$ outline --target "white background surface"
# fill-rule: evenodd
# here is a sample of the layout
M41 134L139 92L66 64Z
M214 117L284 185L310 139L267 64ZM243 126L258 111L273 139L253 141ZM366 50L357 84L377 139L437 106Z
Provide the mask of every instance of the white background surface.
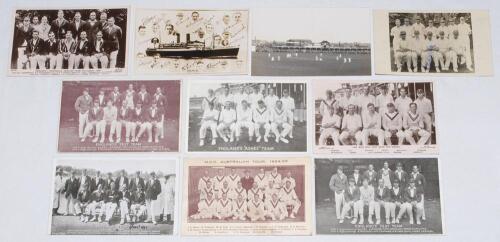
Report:
M65 79L85 79L62 77L37 77L23 78L6 76L6 69L8 65L13 21L12 14L13 7L52 7L56 8L73 7L99 7L99 5L126 4L137 7L180 8L243 8L266 7L293 7L359 7L403 9L490 9L495 68L498 76L500 53L500 2L496 0L407 0L403 1L387 0L302 1L292 0L253 1L249 3L243 0L167 1L111 0L59 1L63 5L50 1L21 0L13 1L1 0L0 43L0 163L0 242L47 241L155 241L330 241L334 240L365 241L500 241L500 157L499 152L500 124L500 103L499 99L500 81L497 77L447 78L443 77L429 78L436 81L437 117L440 148L441 184L444 210L445 236L365 236L259 237L221 237L137 236L51 236L47 234L52 192L53 158L57 157L56 148L60 92L60 80ZM374 80L415 80L418 78L375 76ZM129 71L128 79L139 78ZM155 78L173 78L165 76L156 76ZM365 77L349 79L369 79ZM101 156L93 153L92 157ZM121 80L125 77L114 77Z

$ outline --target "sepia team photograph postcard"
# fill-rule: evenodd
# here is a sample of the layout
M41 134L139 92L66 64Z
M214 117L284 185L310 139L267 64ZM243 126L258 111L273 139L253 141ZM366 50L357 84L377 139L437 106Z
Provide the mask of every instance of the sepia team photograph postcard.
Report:
M235 81L189 80L188 87L189 108L187 114L189 121L187 125L188 134L186 147L188 152L307 152L307 86L305 81Z
M186 158L184 162L182 220L182 235L202 236L213 235L311 235L311 216L310 169L311 159L303 157L286 158L288 157L264 158Z
M336 159L330 159L316 158L315 163L316 233L325 235L368 234L405 234L409 235L434 234L443 234L442 207L438 158L368 158L358 159L354 158Z
M476 76L487 76L493 74L491 32L490 20L488 11L471 10L463 11L446 10L442 11L402 11L374 10L373 15L374 35L374 45L375 53L374 57L375 69L375 74L412 75Z
M370 10L363 8L260 8L252 9L251 76L366 76L371 75L371 27Z
M114 75L127 73L127 34L130 13L128 8L103 8L61 9L16 9L13 14L12 39L9 70L10 75L24 76L29 75Z
M436 103L434 82L414 82L393 81L389 82L376 81L342 81L314 80L313 85L313 95L315 106L313 115L314 119L314 152L318 154L438 154L438 129L436 121Z
M50 234L55 235L172 235L174 230L176 198L176 159L120 159L82 159L56 159L55 164L53 191L53 200L50 219Z
M147 80L132 80L128 81L63 81L62 86L58 152L179 152L179 129L181 82L176 80L155 81Z
M143 74L239 74L248 74L249 64L248 59L249 55L248 47L249 43L248 34L248 27L249 15L248 10L213 10L181 9L177 10L161 9L136 9L135 14L135 24L136 28L134 32L135 43L134 52L134 64L135 72Z

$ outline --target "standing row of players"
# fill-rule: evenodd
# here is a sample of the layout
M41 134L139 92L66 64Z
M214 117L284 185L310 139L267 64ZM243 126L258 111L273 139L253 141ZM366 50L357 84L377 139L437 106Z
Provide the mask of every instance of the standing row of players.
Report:
M165 113L167 109L167 98L162 92L162 87L157 87L154 94L148 93L145 85L141 85L140 90L135 92L133 84L129 84L127 90L122 93L116 85L107 95L103 89L100 90L98 95L93 98L89 93L89 89L85 88L82 95L77 98L74 106L79 116L78 134L81 142L85 142L86 138L90 136L94 130L94 138L92 142L98 142L103 143L105 140L106 127L111 127L108 136L109 143L115 142L114 137L116 137L116 143L120 143L122 135L122 127L125 127L125 142L139 142L140 138L147 132L147 142L154 142L158 143L160 139L164 139L164 129Z
M470 71L473 71L472 64L471 47L470 49L472 32L470 25L466 23L464 17L460 17L460 24L455 24L455 19L450 19L447 26L445 18L441 19L439 27L435 27L432 19L429 19L427 26L420 22L420 18L418 15L414 24L410 26L410 19L404 18L404 26L399 19L395 19L395 26L391 29L390 34L393 38L392 42L394 51L395 63L397 67L397 71L400 73L405 62L408 72L418 72L418 59L420 56L420 68L421 72L429 72L433 61L436 72L440 72L440 66L442 70L449 70L451 64L454 72L458 72L459 56L461 65L466 64L466 68Z
M236 220L265 221L266 219L277 220L283 220L286 218L295 218L302 204L295 191L295 187L296 183L290 171L287 171L285 176L282 176L276 167L267 173L262 167L256 175L252 177L249 170L244 170L244 176L241 178L233 167L230 175L225 175L223 169L218 170L218 174L210 178L208 170L205 171L203 176L199 180L197 189L199 193L198 212L190 217L196 219L205 219Z
M64 178L62 170L56 171L55 188L54 206L53 214L56 216L60 199L63 195L66 199L65 210L65 215L68 215L71 206L74 212L73 216L80 216L80 221L85 223L89 222L106 222L110 225L113 216L118 208L120 216L120 225L126 222L133 223L143 221L145 216L148 218L144 221L157 224L155 210L160 205L158 202L159 196L162 192L162 186L155 172L151 172L147 181L141 176L141 172L137 171L135 177L128 177L125 171L121 172L118 177L114 178L111 173L107 173L106 177L101 176L101 174L98 170L95 177L88 176L86 170L82 170L82 175L76 178L76 171L72 170L68 178ZM163 217L169 224L171 221L174 207L175 177L168 175L165 178L165 195L164 200L165 204Z
M34 16L31 20L29 16L24 16L22 24L16 28L14 39L14 46L17 51L17 69L63 69L64 62L67 62L67 69L79 69L80 65L84 69L89 69L91 65L93 69L115 68L117 63L117 58L120 47L120 42L123 36L121 28L115 24L115 18L112 16L108 17L106 12L100 12L100 20L96 20L97 12L91 12L87 21L82 20L81 12L76 12L71 21L66 20L64 14L64 10L58 10L58 17L49 24L47 16L41 16L41 23L38 23L38 16Z
M430 139L432 130L432 120L433 108L432 103L426 96L422 89L417 89L417 98L414 100L407 95L407 90L404 88L399 89L400 95L395 99L389 94L386 86L378 86L380 94L376 96L370 95L370 87L365 87L363 95L356 97L352 96L352 90L348 88L344 98L337 100L331 90L327 90L326 94L326 98L321 100L319 111L322 117L320 130L319 145L326 145L329 138L333 140L334 145L369 145L369 138L372 136L376 137L378 145L392 145L391 137L397 137L398 141L398 145L402 145L405 140L412 145L418 144L422 145L430 143ZM414 140L416 136L419 140Z
M208 96L204 97L202 103L203 117L202 115L200 130L200 147L205 144L206 133L209 128L212 133L212 145L216 145L216 138L220 137L226 142L231 142L240 140L242 128L247 128L250 143L256 135L256 142L261 142L263 137L264 142L268 142L271 130L274 133L276 143L282 142L289 143L288 139L293 139L293 126L295 105L295 101L290 95L289 91L285 89L281 98L276 95L274 89L269 89L266 96L258 87L253 88L253 93L251 87L241 88L239 93L231 94L229 88L226 87L221 95L216 96L215 92L211 89L208 90ZM264 128L264 135L260 132Z
M337 173L332 176L329 183L330 189L334 192L336 217L339 223L343 223L348 214L352 209L353 217L352 224L358 223L359 216L359 224L364 224L364 207L368 206L369 211L368 216L368 223L373 224L373 216L375 216L376 224L380 224L381 220L381 208L384 208L385 214L386 224L398 224L406 213L409 218L409 224L414 224L414 217L417 224L421 224L421 220L425 220L424 200L425 178L419 171L418 165L413 166L410 174L404 171L401 163L398 163L395 172L389 168L388 162L384 162L384 166L378 172L374 170L374 166L370 164L367 171L360 175L359 168L355 167L352 175L348 179L341 167L337 168ZM396 209L400 210L396 214Z

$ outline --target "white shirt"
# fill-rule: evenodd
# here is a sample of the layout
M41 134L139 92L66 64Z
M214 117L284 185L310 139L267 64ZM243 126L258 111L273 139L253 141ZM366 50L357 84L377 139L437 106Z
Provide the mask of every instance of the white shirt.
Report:
M293 98L289 96L287 97L282 97L280 100L282 101L283 107L286 110L290 111L295 109L295 102Z
M255 123L266 123L270 121L270 113L267 108L261 109L257 107L257 108L253 110L253 119Z
M386 131L393 130L401 130L402 128L402 121L403 121L401 113L394 111L396 112L391 113L387 112L382 116L383 127Z
M248 100L250 103L252 107L253 108L259 107L258 106L258 102L259 100L263 100L263 95L260 93L253 93L248 96Z
M338 128L340 128L341 123L341 119L340 116L336 115L337 114L329 115L330 114L322 116L322 121L321 125L323 126L331 123L335 123L335 126ZM332 126L331 128L333 128Z
M375 112L372 114L369 113L369 112L364 115L363 116L363 126L366 130L367 129L369 125L375 125L372 127L369 128L371 129L380 129L381 127L381 116L376 112Z
M236 114L235 110L231 109L224 109L221 111L220 120L224 123L231 123L236 121Z
M251 122L252 120L252 111L251 109L247 107L247 109L245 110L242 108L238 110L237 111L237 121L242 122Z
M373 95L369 94L367 96L363 94L357 98L357 106L359 106L364 113L367 109L367 105L370 103L375 104L375 97Z
M342 129L348 128L347 129L350 131L352 131L362 127L362 121L360 115L356 114L350 115L351 114L347 114L343 117L342 124Z
M396 98L395 102L395 106L398 111L402 113L406 113L409 109L409 105L413 102L411 98L407 96L404 98L401 96L400 96Z
M379 108L379 113L385 113L387 109L387 104L390 103L394 103L394 101L392 95L388 94L384 95L385 94L381 94L376 97L375 107Z
M210 121L217 121L219 117L219 112L215 109L209 110L211 109L206 109L203 114L202 120L203 118L202 122L206 120L204 119L214 119Z
M432 113L433 112L432 103L428 98L424 97L421 99L418 98L414 101L417 105L417 113L426 114Z
M287 123L290 116L288 111L282 108L281 110L277 108L274 108L272 114L272 122L280 124L283 123Z
M268 95L270 96L266 96L264 100L266 105L268 109L274 109L275 105L276 105L276 101L280 99L275 95Z

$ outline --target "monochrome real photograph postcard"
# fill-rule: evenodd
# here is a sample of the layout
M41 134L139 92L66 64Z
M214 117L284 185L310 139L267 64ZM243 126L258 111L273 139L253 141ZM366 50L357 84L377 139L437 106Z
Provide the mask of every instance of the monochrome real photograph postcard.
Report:
M158 81L144 81L135 80L131 81L63 81L62 88L58 151L63 152L179 152L179 127L181 84L178 80Z
M127 74L127 33L129 12L127 8L97 8L95 9L16 9L13 16L14 21L9 70L9 75L94 75Z
M247 10L173 10L151 9L137 9L135 13L135 24L136 28L134 32L135 39L134 56L134 62L135 72L146 74L152 73L163 74L248 74L248 23L249 15Z
M316 234L439 234L443 234L442 209L440 181L438 162L438 158L369 158L357 159L353 158L339 159L327 159L317 158L315 162Z
M375 10L373 14L375 57L375 74L409 75L445 75L449 76L466 75L493 75L490 23L490 19L487 11L400 11Z
M129 159L120 160L102 159L57 159L55 163L55 167L51 221L51 235L165 235L172 234L174 229L176 192L176 166L177 160L171 159L156 160L148 159L133 160Z
M251 72L252 76L364 76L371 75L371 22L369 9L329 8L261 8L252 10L252 55Z

